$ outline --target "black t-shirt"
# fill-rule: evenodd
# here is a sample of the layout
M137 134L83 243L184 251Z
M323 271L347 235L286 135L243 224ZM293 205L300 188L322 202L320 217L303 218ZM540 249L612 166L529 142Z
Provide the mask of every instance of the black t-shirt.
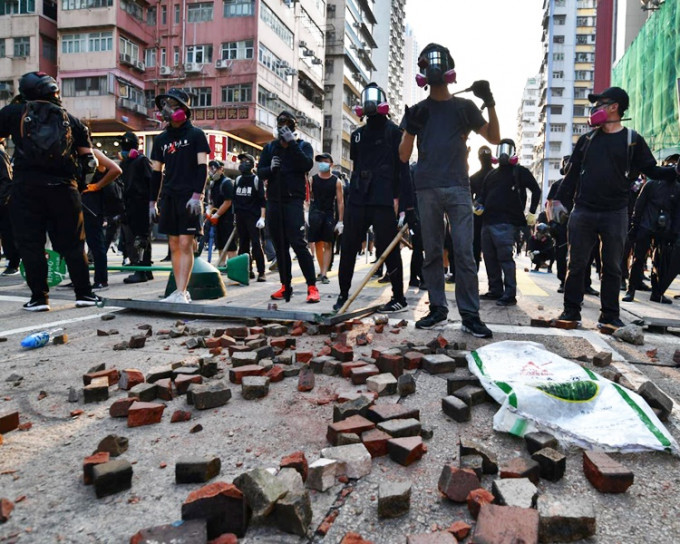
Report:
M332 214L334 213L334 207L336 196L338 178L334 174L329 178L321 178L318 174L313 176L312 181L312 188L313 200L310 208L313 209Z
M444 101L436 101L428 98L419 103L417 107L425 107L429 112L428 120L423 128L415 134L417 138L418 158L414 179L416 190L439 187L469 187L467 156L467 141L470 131L478 131L487 123L477 106L470 100L454 97ZM400 125L405 129L405 119Z
M589 135L580 136L571 157L571 167L557 194L557 200L567 199L571 194L575 204L596 211L613 211L628 208L631 179L625 175L629 164L631 173L636 176L638 171L649 175L656 172L656 161L643 137L638 134L632 140L632 152L629 160L628 129L624 129L614 133L607 133L599 129L587 145Z
M21 120L26 106L25 104L10 104L0 110L0 137L7 137L11 136L16 147L14 158L14 181L39 185L51 183L77 183L78 168L77 155L77 147L92 148L88 129L76 118L69 114L68 115L73 137L72 154L72 165L58 172L51 168L46 170L41 163L29 162L22 156Z
M256 176L253 174L244 174L236 178L235 184L233 206L235 213L240 214L248 214L260 217L262 208L266 207L264 185L258 177L257 184L255 181Z
M234 182L229 178L223 176L218 180L214 181L211 187L210 194L211 203L213 207L218 209L226 201L234 201ZM223 215L223 217L233 217L233 204Z
M124 196L126 200L143 200L148 201L152 200L150 193L151 175L151 163L145 155L141 154L132 160L128 158L122 161L121 166L122 172L121 177L123 181L124 191Z
M491 170L493 170L493 167L489 165L488 167L483 167L478 171L474 174L470 176L470 183L471 195L474 200L478 199L482 189L483 182L486 177Z
M201 129L192 125L190 121L186 122L178 128L168 126L165 131L158 135L154 141L151 157L151 161L159 161L165 165L162 188L162 192L178 195L203 192L206 181L200 174L202 170L198 168L197 157L198 153L210 153L211 149L205 134Z
M540 202L541 190L531 172L524 167L518 165L514 166L502 166L491 171L484 180L481 193L477 200L485 207L482 217L483 225L510 223L517 226L527 225L524 213L525 206L526 190L531 192L531 199L530 210L533 214Z

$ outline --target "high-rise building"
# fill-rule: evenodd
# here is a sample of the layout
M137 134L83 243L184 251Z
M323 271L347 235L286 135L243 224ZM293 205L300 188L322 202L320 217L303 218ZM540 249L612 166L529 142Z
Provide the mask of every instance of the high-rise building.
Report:
M407 23L404 38L404 61L402 96L404 105L412 106L420 101L425 97L425 92L415 83L415 77L418 72L417 61L420 48L412 29Z
M535 166L535 159L534 150L540 128L539 121L539 103L541 84L541 79L537 76L528 79L524 88L521 105L518 112L518 126L517 155L519 159L519 164L529 169L533 170Z
M534 175L542 186L544 196L553 182L560 178L559 168L562 157L571 153L574 144L580 135L588 131L589 103L587 97L593 90L595 51L596 0L543 0L543 31L542 40L544 55L540 70L541 86L539 123L540 127L535 150L536 160Z
M376 68L372 75L372 79L382 87L386 93L392 117L398 120L402 118L404 101L402 94L403 86L405 51L405 31L404 12L406 0L376 0L374 11L378 23L375 27L373 35L377 48L373 53L373 61Z
M327 16L324 85L325 94L323 127L323 150L331 153L338 168L347 173L351 171L350 150L350 134L361 123L351 108L359 103L361 91L371 80L371 74L376 68L372 60L372 51L376 44L373 38L374 26L377 22L373 9L374 0L329 0L326 9Z

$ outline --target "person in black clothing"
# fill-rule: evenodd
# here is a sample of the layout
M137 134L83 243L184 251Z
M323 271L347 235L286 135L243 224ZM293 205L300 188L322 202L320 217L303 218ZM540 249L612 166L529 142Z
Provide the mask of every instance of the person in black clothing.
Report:
M568 270L565 283L564 310L558 319L579 322L584 292L584 278L593 246L599 243L602 261L601 288L601 312L597 322L617 327L624 325L619 315L619 291L621 280L621 262L627 231L630 182L640 171L652 178L661 180L674 179L676 174L673 168L659 168L643 137L622 126L621 119L629 104L628 94L620 87L611 87L600 93L587 96L593 105L590 121L596 129L580 137L575 147L564 179L552 204L553 214L560 215L567 212L561 201L573 198L574 208L569 218L568 229L569 249Z
M308 236L309 242L314 244L320 271L316 279L324 284L330 283L327 275L331 261L332 253L332 248L335 232L342 234L344 227L342 219L344 215L344 203L342 182L335 175L331 174L333 159L329 153L323 153L315 157L320 172L312 177L311 190L311 201L309 215L309 231ZM336 222L335 217L336 202L340 220Z
M635 286L642 283L644 265L647 259L647 255L653 243L656 248L675 243L680 233L680 183L677 178L673 180L648 180L636 201L628 237L634 242L634 258L630 273L630 278L628 290L622 301L627 302L633 302L635 295ZM658 286L657 274L652 273L652 289L650 301L668 304L672 304L671 300L663 295ZM673 155L664 160L664 165L674 167L677 163L677 155Z
M6 269L2 272L1 276L11 276L19 274L20 254L15 242L11 224L9 208L9 201L12 179L12 167L10 159L5 149L5 138L0 138L0 240L2 244L2 249L7 260L7 264Z
M473 204L476 203L481 193L483 182L489 172L493 171L492 154L491 149L487 146L481 146L478 151L478 157L481 167L477 172L470 176L470 187ZM479 270L482 254L481 240L482 220L481 216L475 214L473 220L473 253L477 268Z
M103 290L108 288L108 271L107 248L105 244L104 216L104 198L103 189L115 180L122 172L121 167L96 148L93 152L98 163L96 170L91 181L81 195L83 211L86 241L93 258L94 266L94 279L93 290Z
M162 196L158 231L168 235L173 269L177 290L163 300L167 302L187 303L192 301L187 290L194 261L194 236L202 234L203 203L210 149L205 133L190 122L191 111L189 94L180 89L172 88L165 94L156 96L155 103L167 125L164 131L156 137L152 151L151 200L149 206L150 220L156 219L157 211L156 202L162 185Z
M502 139L498 147L497 154L499 167L488 174L483 182L481 193L477 200L476 214L482 216L482 248L489 284L489 291L485 294L481 295L479 299L495 300L498 306L508 306L517 304L516 266L513 256L513 251L517 230L526 226L533 226L536 221L536 211L541 199L541 190L530 171L517 163L514 141L507 139ZM531 192L531 200L529 210L525 218L526 194L527 189Z
M121 150L119 154L121 160L124 206L123 237L125 241L126 253L132 265L151 266L151 230L152 224L149 213L149 202L152 198L151 191L151 179L152 175L151 162L144 154L139 152L139 140L136 134L132 132L126 132L120 139ZM122 281L127 284L143 283L153 278L152 272L136 271Z
M542 266L547 265L547 269L548 273L552 273L552 267L555 260L555 253L554 242L551 235L549 226L544 222L539 222L536 226L535 231L529 240L528 245L528 251L531 256L531 260L535 267L533 271L539 271Z
M25 269L27 282L31 292L31 300L22 307L29 311L49 311L49 288L47 282L47 264L44 252L48 228L53 246L64 258L74 287L77 307L94 306L100 299L91 290L87 258L84 248L85 239L81 201L78 185L84 174L93 172L96 165L88 130L81 122L63 109L59 95L59 88L55 79L43 72L29 72L21 77L19 84L20 96L0 111L0 137L11 136L16 147L14 158L14 178L10 195L11 200L10 213L14 235Z
M245 254L250 253L251 259L255 261L258 270L257 281L262 282L266 281L264 256L260 234L265 227L266 204L264 186L253 172L255 161L253 156L246 153L238 154L240 176L236 177L233 205L236 221L236 226L239 238L239 254Z
M294 250L307 284L307 303L318 303L320 299L315 278L314 264L305 239L305 227L304 204L307 186L306 174L313 166L313 150L310 143L298 138L295 131L298 118L288 111L282 111L277 118L276 138L263 148L258 165L258 177L267 181L267 212L266 221L270 228L275 249L281 283L281 288L271 295L272 299L289 301L292 294L290 248Z
M622 275L621 286L620 291L627 291L627 283L630 277L630 269L633 257L634 244L629 235L625 242L621 265ZM628 205L628 211L629 225L631 224L636 201L646 181L642 175L639 178L631 182ZM636 291L649 291L652 289L642 281L636 287Z
M357 255L371 225L373 226L376 243L376 255L381 255L398 233L396 214L400 203L400 197L409 200L410 175L408 163L399 161L399 148L401 129L387 117L389 109L385 92L375 83L369 83L361 92L361 106L355 106L355 114L366 119L366 123L351 133L350 158L353 162L353 172L350 180L349 203L345 209L343 238L339 269L339 281L340 293L334 308L337 312L348 300ZM386 259L386 269L392 288L392 299L378 309L383 313L393 313L405 311L408 306L404 296L402 259L397 246ZM403 202L406 208L413 207L411 202Z
M411 237L412 249L409 286L418 288L422 290L426 290L426 285L422 273L422 269L424 258L423 244L419 218L418 214L417 199L413 182L413 174L416 164L415 162L410 164L409 169L409 181L410 199L413 203L413 207L408 209L405 208L403 200L400 200L400 210L398 227L401 228L405 222L408 224Z
M216 227L216 247L222 254L216 266L224 266L227 259L236 255L237 247L236 237L234 236L228 248L223 251L234 229L234 210L233 206L234 194L234 181L224 175L224 162L212 159L209 163L210 178L212 183L210 190L210 203L213 210L209 220L212 226Z

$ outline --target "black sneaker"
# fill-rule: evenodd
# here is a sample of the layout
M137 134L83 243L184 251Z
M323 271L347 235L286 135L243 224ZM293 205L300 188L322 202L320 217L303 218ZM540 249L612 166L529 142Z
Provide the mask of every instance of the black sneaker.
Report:
M486 292L478 297L482 300L498 300L502 298L502 294L495 294L490 292Z
M635 293L630 291L627 291L625 295L623 296L621 300L624 302L632 302L634 301Z
M447 308L438 306L432 306L429 313L415 323L415 328L428 330L433 328L438 324L447 322L448 310Z
M599 296L599 291L598 291L593 288L589 286L585 289L584 293L588 295L595 296Z
M565 288L564 287L564 282L561 282L557 290L557 293L564 293Z
M412 278L411 280L410 278L409 285L411 287L419 287L420 283L420 281L416 278Z
M348 297L343 295L339 295L336 302L333 307L333 310L337 312L343 307L346 302Z
M469 333L476 337L481 338L492 338L493 334L491 330L483 323L479 317L463 319L461 328L463 332Z
M625 326L625 323L618 317L606 317L601 314L598 319L598 327L602 325L608 325L619 328Z
M257 282L266 282L266 277L264 273L260 274L258 274L257 278Z
M128 276L123 280L125 284L130 284L143 283L148 281L146 273L141 271L137 271L132 274Z
M403 312L407 310L408 306L407 302L405 300L397 301L396 299L392 298L389 302L379 307L377 311L381 313L398 313Z
M19 267L12 267L8 266L2 273L1 275L4 276L11 276L18 275L20 272L18 268Z
M77 297L76 302L76 307L91 307L97 305L97 303L103 301L100 297L93 293Z
M635 288L637 291L646 292L651 292L651 287L648 285L642 282Z
M516 298L506 298L502 297L496 301L496 305L501 306L507 307L508 306L513 306L517 304L517 302Z
M47 299L32 299L23 305L23 309L28 310L26 311L36 312L49 311L50 309L49 303Z
M92 286L92 290L95 291L100 291L109 289L108 283L96 283Z
M390 281L390 278L389 274L384 274L378 281L378 283L382 284L391 282Z
M658 296L654 294L653 293L650 297L650 301L663 304L672 304L672 300L664 295Z
M576 321L580 326L581 322L581 316L579 312L570 310L565 310L558 316L557 320L564 321Z

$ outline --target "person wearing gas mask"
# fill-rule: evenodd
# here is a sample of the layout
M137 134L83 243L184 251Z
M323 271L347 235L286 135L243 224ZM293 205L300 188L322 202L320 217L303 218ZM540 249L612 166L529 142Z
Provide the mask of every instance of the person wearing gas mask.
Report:
M255 261L258 273L257 282L266 282L264 257L260 233L265 228L266 204L264 186L253 172L255 165L255 159L251 154L243 153L238 155L239 164L238 168L241 174L236 178L235 184L233 205L236 221L236 226L239 239L239 254L250 254L251 262Z
M555 251L554 242L550 232L550 227L545 223L541 222L536 225L535 231L528 242L528 250L531 257L532 264L534 264L534 271L538 272L542 266L546 265L548 273L552 273L552 267L555 260Z
M319 303L320 297L316 284L314 264L305 239L305 219L304 204L307 192L306 174L312 168L314 153L311 144L299 138L296 131L297 119L292 113L284 110L277 116L277 126L274 132L275 139L263 148L257 171L259 179L267 181L267 207L266 220L272 235L281 284L281 288L271 295L271 299L289 301L292 294L290 248L294 251L307 284L307 303Z
M139 139L134 132L126 132L120 139L120 165L122 169L123 193L125 208L124 222L122 226L126 249L126 254L129 258L132 265L145 266L151 266L151 230L152 224L149 213L149 202L151 198L151 179L152 175L151 162L144 154L139 151ZM122 280L127 284L143 283L154 278L151 271L136 271Z
M75 292L77 307L93 306L101 299L94 294L90 283L87 257L84 247L85 238L82 207L79 188L84 189L85 176L94 173L97 163L93 153L88 129L62 107L59 88L55 79L43 72L28 72L19 79L19 94L11 103L0 110L0 137L11 136L15 145L13 179L10 195L11 200L10 215L15 241L24 264L27 282L32 298L22 307L29 311L50 311L47 277L48 269L44 251L47 230L54 249L64 257Z
M342 219L344 215L344 207L343 188L341 180L331 173L333 159L330 153L323 153L315 157L319 172L312 177L311 190L311 201L309 215L309 227L308 240L314 246L320 270L317 280L324 284L328 284L329 280L327 276L332 256L332 246L335 233L342 234L344 227ZM335 222L335 214L336 202L340 219Z
M628 226L628 203L631 180L641 172L654 179L671 180L676 176L674 168L656 166L656 162L643 137L621 124L623 115L629 104L628 94L620 87L610 87L602 92L587 96L592 104L590 122L595 129L580 137L575 146L564 178L551 207L553 214L559 216L567 212L562 202L573 198L574 204L568 223L568 266L564 292L564 310L558 319L581 322L581 306L584 294L584 276L589 273L588 264L593 247L599 244L602 264L599 324L620 327L625 325L620 318L619 291L621 280L621 263Z
M490 148L484 145L479 148L478 153L478 157L481 167L476 173L470 176L470 186L473 203L476 204L482 189L483 182L489 172L493 169L492 156L492 152ZM481 240L482 218L478 215L474 215L473 220L473 230L474 234L473 241L473 253L477 268L479 270L482 255Z
M151 198L149 205L150 220L159 219L159 232L168 235L172 264L177 290L164 299L164 302L187 303L192 301L187 289L194 261L194 237L202 233L203 199L207 179L209 144L204 132L191 123L190 97L184 90L172 88L165 94L157 95L155 99L160 118L167 123L163 132L156 137L151 156L152 165ZM160 211L156 205L162 184L162 195Z
M514 141L510 139L502 139L497 149L498 168L491 171L484 180L474 213L482 217L482 249L490 290L479 298L496 301L498 306L511 306L517 303L516 265L513 256L513 250L517 232L519 228L536 225L536 211L541 199L541 190L534 177L528 169L518 164ZM531 200L528 213L524 216L528 189L531 193Z
M410 176L408 162L400 161L398 149L402 130L388 118L389 108L386 93L375 83L369 83L361 92L361 104L354 107L355 115L366 120L365 124L356 129L350 136L350 158L353 162L353 171L350 179L349 202L345 209L343 238L339 269L339 282L340 292L334 308L337 312L348 299L357 256L371 224L374 230L377 256L381 255L397 234L404 221L403 215L398 222L397 215L400 196L408 199ZM385 313L405 312L408 306L404 296L402 260L398 249L394 249L385 260L387 274L392 287L392 296L390 301L380 307L378 311ZM409 208L413 205L405 203Z
M234 229L234 209L232 205L234 198L234 182L224 175L224 162L217 160L211 160L209 164L210 192L210 203L212 211L209 217L210 224L216 228L216 247L221 253L221 257L216 266L224 266L227 259L236 256L237 246L236 237L234 236L228 248L223 251Z
M628 237L634 242L634 257L630 272L630 279L628 289L622 300L626 302L633 302L636 290L635 286L643 284L643 269L647 259L648 253L653 244L656 253L659 248L675 243L680 233L680 183L677 178L673 180L648 180L642 189L636 201ZM652 286L650 300L657 303L672 304L672 300L664 296L658 285L656 274L652 272ZM678 154L667 157L663 162L664 166L675 166L678 162Z
M430 312L416 323L417 328L431 329L439 323L447 321L448 309L444 288L443 256L444 234L442 227L443 217L446 213L451 223L456 267L456 301L462 320L462 331L484 338L491 338L492 332L479 318L479 302L478 281L472 244L473 238L472 202L467 162L467 137L474 130L492 144L500 143L499 125L492 93L488 81L477 81L469 88L475 96L482 99L488 111L488 123L473 101L455 97L449 92L448 85L456 81L455 63L448 49L433 42L424 48L418 58L419 72L416 76L417 85L430 87L428 98L407 109L401 125L405 130L399 150L402 161L409 160L417 136L418 162L414 175L425 255L423 274L429 293Z

